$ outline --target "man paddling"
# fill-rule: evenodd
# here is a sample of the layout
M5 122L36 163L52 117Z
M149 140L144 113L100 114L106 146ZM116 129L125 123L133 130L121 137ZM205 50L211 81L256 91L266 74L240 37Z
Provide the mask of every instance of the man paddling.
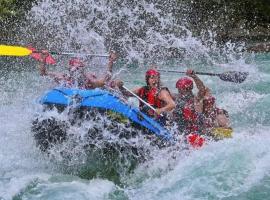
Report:
M174 94L174 98L176 103L176 108L173 112L173 118L176 122L178 126L179 131L182 133L182 132L187 135L191 133L195 132L199 130L198 123L198 113L203 111L202 110L202 100L205 96L210 94L210 90L208 89L194 72L193 70L187 70L187 73L186 71L187 76L191 77L192 79L191 79L187 77L180 78L176 83L176 87L178 90L178 94ZM198 90L198 94L194 95L192 91L193 89L193 83L192 78L194 81Z
M203 139L199 136L201 133L206 134L214 128L228 127L229 121L228 117L225 110L218 109L209 101L213 100L210 89L205 86L204 84L194 72L195 71L188 69L186 75L192 78L184 77L179 79L176 83L176 87L178 90L178 94L175 94L174 97L176 104L176 108L173 112L173 120L177 123L179 132L188 135L188 141L194 146L203 146ZM192 93L193 88L193 83L192 79L193 79L198 90L197 96ZM215 115L212 113L216 113ZM211 123L208 122L211 121Z
M214 97L212 96L206 96L203 100L203 108L202 112L199 117L200 125L201 132L206 135L212 136L216 139L222 139L226 137L231 137L232 135L232 129L230 126L230 122L228 113L226 110L216 107L216 101Z
M153 69L149 69L145 74L146 86L134 89L132 92L137 95L143 100L153 107L156 110L151 109L150 106L146 105L144 102L140 101L139 108L140 106L140 110L152 117L157 118L161 123L165 123L165 119L161 117L161 113L165 113L171 111L175 108L175 104L170 92L169 92L168 88L164 87L162 87L160 79L160 74L157 70ZM122 90L126 96L133 96L133 94L129 92L125 91L122 87ZM118 88L121 88L121 84L120 87Z
M194 72L194 70L187 70L186 75L192 78L184 77L179 79L176 83L176 87L178 90L178 94L174 94L174 99L176 103L176 107L173 112L173 121L175 121L177 125L179 133L186 135L186 139L189 144L195 148L201 147L204 143L204 138L200 136L199 129L200 131L199 120L199 113L202 112L202 99L211 92L204 84ZM193 79L198 90L198 94L194 95L192 91L193 89Z
M107 71L104 77L102 78L97 78L93 73L85 72L85 65L83 61L81 59L77 58L73 58L69 60L69 64L68 69L69 73L63 73L53 72L47 71L47 69L45 65L46 63L46 59L49 55L48 51L43 50L41 55L42 59L39 65L40 76L48 76L52 78L58 83L66 87L77 87L83 89L92 89L105 86L110 80L112 71L113 64L117 58L117 55L113 52L110 53L108 67Z

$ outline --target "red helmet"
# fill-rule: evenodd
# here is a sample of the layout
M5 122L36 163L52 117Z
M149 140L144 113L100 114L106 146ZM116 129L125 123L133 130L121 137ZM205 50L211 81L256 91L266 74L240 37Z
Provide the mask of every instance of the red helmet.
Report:
M215 103L215 99L216 101L215 97L211 96L207 96L209 97L205 97L203 100L203 105L214 105Z
M148 86L148 81L149 77L153 76L157 76L160 77L160 74L157 70L153 69L148 69L150 70L146 71L145 76L146 82Z
M83 61L78 58L73 58L69 60L69 66L72 67L84 67L85 66Z
M157 70L153 69L149 69L145 74L146 78L147 78L151 76L160 76L160 74Z
M181 89L179 90L184 90L188 89L192 90L193 88L193 81L190 79L186 77L182 78L180 78L176 83L176 88Z

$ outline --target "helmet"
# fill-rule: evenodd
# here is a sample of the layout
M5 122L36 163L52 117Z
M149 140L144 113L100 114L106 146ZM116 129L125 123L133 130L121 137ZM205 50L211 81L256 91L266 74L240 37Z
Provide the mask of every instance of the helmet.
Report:
M72 67L70 68L75 67L84 67L85 66L83 62L83 61L78 58L73 58L69 60L69 67Z
M205 97L203 100L203 105L211 105L215 104L215 99L216 101L215 97L211 96L207 96L209 97Z
M186 77L182 78L180 78L176 83L176 88L181 89L179 90L184 90L188 89L192 90L193 88L193 81L190 79Z
M150 77L151 76L160 76L160 74L157 70L151 69L149 69L145 74L146 78Z
M150 70L146 71L145 76L146 82L148 86L148 79L152 76L156 76L160 77L160 74L157 70L153 69L148 69Z

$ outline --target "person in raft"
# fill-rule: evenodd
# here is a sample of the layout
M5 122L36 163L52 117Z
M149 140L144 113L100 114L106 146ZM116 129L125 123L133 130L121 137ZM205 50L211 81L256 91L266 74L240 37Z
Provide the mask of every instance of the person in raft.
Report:
M46 65L48 57L52 58L51 57L48 52L49 51L43 50L41 54L41 58L40 60L39 67L40 75L43 76L48 76L52 78L59 84L60 84L65 87L76 87L82 89L92 89L100 87L102 87L109 84L112 85L113 83L111 80L112 69L113 65L117 58L117 57L116 53L112 52L110 53L109 57L109 61L107 71L104 77L102 78L97 78L93 73L89 72L85 72L85 65L83 61L81 59L77 58L73 58L69 60L68 71L68 73L63 73L53 72L47 71Z
M176 103L176 107L173 112L173 120L177 123L178 131L187 135L199 131L199 115L202 111L202 99L211 92L204 84L194 72L195 71L188 69L186 75L192 78L184 77L180 78L176 83L176 87L179 92L173 96ZM193 94L193 79L195 83L198 90L197 96Z
M232 137L232 129L230 126L229 114L226 110L216 107L216 101L215 97L211 96L205 96L203 100L203 104L202 113L200 113L199 118L199 123L201 128L201 132L206 135L208 135L212 137L217 140L225 138Z
M139 103L139 107L141 111L152 117L156 119L163 124L167 123L166 122L166 118L164 114L167 112L172 111L175 107L175 103L170 92L168 88L162 86L161 83L160 78L160 74L157 70L153 69L148 69L150 70L146 71L145 76L146 86L145 86L132 90L132 92L139 96L142 99L156 109L155 110L155 111L150 108L141 101ZM121 84L119 87L122 91L126 96L133 96L132 94L124 90L123 88L121 89Z
M176 103L176 108L173 112L173 119L177 124L179 132L189 136L187 138L197 138L200 134L204 134L209 133L210 127L215 123L215 127L218 128L225 127L224 123L225 124L229 125L229 118L225 116L226 111L224 109L222 112L224 113L221 117L221 108L219 111L220 115L215 115L211 114L212 118L211 119L212 123L209 122L210 112L212 112L212 109L215 109L214 104L210 104L212 105L211 110L208 106L208 101L211 96L211 91L204 84L195 73L194 71L189 69L185 74L191 78L186 77L180 78L176 83L176 87L178 90L178 94L174 94L174 99ZM193 95L193 80L198 90L197 95Z

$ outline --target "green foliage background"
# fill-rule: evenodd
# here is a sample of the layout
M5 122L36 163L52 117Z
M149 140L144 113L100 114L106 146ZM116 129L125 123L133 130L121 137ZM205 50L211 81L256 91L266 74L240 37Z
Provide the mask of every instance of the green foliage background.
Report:
M31 8L33 3L37 1L35 0L0 0L0 19L1 21L6 20L14 20L14 18L19 17L20 17Z

